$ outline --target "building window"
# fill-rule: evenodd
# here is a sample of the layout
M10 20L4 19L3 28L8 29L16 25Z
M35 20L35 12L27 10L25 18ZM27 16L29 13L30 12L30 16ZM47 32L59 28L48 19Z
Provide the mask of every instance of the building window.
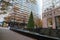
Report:
M52 22L52 18L48 18L47 20L48 24L48 27L52 27L53 23Z
M26 0L27 3L29 3L29 0Z

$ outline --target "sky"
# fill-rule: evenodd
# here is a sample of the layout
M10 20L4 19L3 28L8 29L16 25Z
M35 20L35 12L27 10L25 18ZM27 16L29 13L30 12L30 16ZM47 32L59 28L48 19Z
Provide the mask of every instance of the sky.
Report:
M39 12L38 10L39 14L38 12L40 18L42 18L42 0L37 0L38 2L39 8Z

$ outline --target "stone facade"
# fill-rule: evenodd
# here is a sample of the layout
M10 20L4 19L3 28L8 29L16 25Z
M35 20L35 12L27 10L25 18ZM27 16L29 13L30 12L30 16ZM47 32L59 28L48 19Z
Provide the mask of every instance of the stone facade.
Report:
M43 24L43 28L45 28L52 27L53 29L60 28L58 24L60 24L59 22L60 20L60 7L56 7L58 8L53 8L44 12L42 15ZM59 17L59 18L58 19L58 17ZM49 19L50 19L50 20L49 21Z

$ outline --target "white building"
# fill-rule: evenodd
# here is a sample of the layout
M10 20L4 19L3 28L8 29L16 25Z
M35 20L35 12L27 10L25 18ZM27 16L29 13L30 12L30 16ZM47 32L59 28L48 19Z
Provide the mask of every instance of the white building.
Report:
M52 27L53 29L58 28L60 29L60 0L43 0L43 5L42 12L43 10L42 15L43 25L43 29L44 28Z

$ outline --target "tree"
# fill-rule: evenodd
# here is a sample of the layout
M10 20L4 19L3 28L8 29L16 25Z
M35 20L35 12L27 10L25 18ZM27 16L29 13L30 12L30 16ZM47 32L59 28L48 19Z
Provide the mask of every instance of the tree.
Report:
M30 16L28 21L27 28L34 28L34 24L33 13L31 12Z
M42 20L38 18L36 21L36 25L41 28L42 26Z

